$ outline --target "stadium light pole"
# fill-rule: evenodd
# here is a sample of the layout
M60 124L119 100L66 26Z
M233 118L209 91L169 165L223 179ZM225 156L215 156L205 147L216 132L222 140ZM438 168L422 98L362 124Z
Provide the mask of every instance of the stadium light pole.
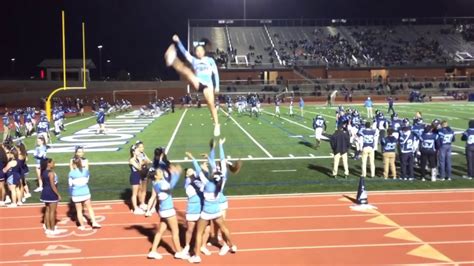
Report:
M11 58L11 69L12 75L14 75L15 69L15 64L16 58Z
M103 45L98 45L97 47L99 50L99 79L102 79L102 51Z
M246 20L247 16L246 11L246 0L243 0L243 13L244 25L246 25Z
M107 59L106 62L107 63L106 66L106 79L109 79L110 73L110 66L112 61L109 59Z

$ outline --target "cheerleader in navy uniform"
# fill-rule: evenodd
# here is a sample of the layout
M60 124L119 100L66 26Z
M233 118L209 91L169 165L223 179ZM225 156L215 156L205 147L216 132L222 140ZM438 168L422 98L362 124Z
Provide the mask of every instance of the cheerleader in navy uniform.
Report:
M142 166L141 162L139 158L141 155L139 148L138 150L136 145L132 145L130 152L131 157L129 161L129 165L131 170L130 179L130 184L132 187L132 193L131 200L133 211L133 213L137 215L141 215L145 214L145 211L138 207L138 193L141 182L141 172Z
M41 176L43 183L43 189L41 192L40 200L45 204L44 223L45 235L56 235L62 233L62 230L57 229L56 225L57 215L57 205L61 198L58 189L58 177L54 170L55 166L55 162L50 157L45 159L41 160Z
M2 117L3 127L3 141L1 142L5 142L5 140L9 137L10 131L10 121L9 114L7 110L5 110L5 112Z
M8 162L8 160L5 148L4 147L1 143L0 145L0 170L1 168L0 173L0 207L6 206L5 205L5 174L3 171L3 169L6 165Z
M155 235L152 247L147 257L151 259L162 259L162 255L157 252L157 249L161 241L163 233L169 228L171 231L173 244L176 251L174 257L178 259L189 259L183 251L180 244L178 223L171 193L178 181L182 170L179 165L171 165L169 173L170 176L168 181L165 175L168 172L156 168L154 177L153 186L158 198L159 204L159 214L161 219L159 228Z
M7 157L9 161L3 169L4 174L5 173L7 184L11 194L11 203L6 207L11 207L13 208L19 206L17 205L22 205L21 199L20 187L21 178L20 169L20 165L18 162L18 152L14 146L7 153Z
M26 199L31 197L31 194L30 194L28 185L26 181L26 177L29 173L29 169L27 164L28 158L28 156L26 148L24 144L25 143L20 142L17 146L17 150L19 151L18 160L18 162L20 166L20 175L21 179L20 186L20 194L21 192L20 199L24 202Z

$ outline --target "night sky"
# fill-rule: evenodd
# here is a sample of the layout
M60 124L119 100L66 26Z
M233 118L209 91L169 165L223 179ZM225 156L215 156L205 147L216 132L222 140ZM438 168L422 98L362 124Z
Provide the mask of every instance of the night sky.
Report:
M111 73L123 70L130 72L135 80L149 80L153 77L160 77L166 80L176 78L175 73L164 66L163 55L173 33L178 33L184 41L187 34L187 20L191 18L243 18L243 0L84 0L80 1L72 0L63 1L55 0L13 0L3 2L0 11L1 32L0 37L0 77L5 78L13 73L10 58L16 58L13 75L20 78L26 78L33 75L38 76L37 65L45 58L60 58L61 41L60 36L60 10L66 10L67 58L81 58L81 21L85 19L88 57L98 65L99 57L97 45L103 44L104 73L107 58L112 61L109 69ZM474 0L287 0L247 0L247 18L363 18L408 17L469 16L474 16Z

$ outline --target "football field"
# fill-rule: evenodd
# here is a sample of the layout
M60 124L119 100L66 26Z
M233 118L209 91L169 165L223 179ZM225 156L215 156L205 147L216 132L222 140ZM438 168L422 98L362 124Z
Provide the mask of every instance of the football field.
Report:
M306 105L304 117L300 117L299 108L295 107L295 117L289 117L287 104L281 104L281 117L274 117L274 106L264 106L262 113L258 118L234 113L229 118L225 112L225 107L219 112L222 132L221 136L226 138L225 148L226 156L232 160L242 159L243 167L239 174L230 177L226 186L227 194L233 195L309 192L355 191L361 171L361 161L350 160L350 178L345 178L331 179L332 159L331 150L328 141L323 141L319 149L314 148L315 141L312 120L317 113L323 115L328 125L327 134L333 134L335 127L335 107L330 108L317 105ZM139 140L144 142L147 155L152 158L155 147L165 147L170 161L182 164L184 168L192 166L185 154L188 150L197 158L202 158L200 154L209 152L209 142L212 135L213 125L207 108L198 108L181 109L177 108L175 113L160 114L153 117L138 117L137 111L108 116L106 120L107 135L94 135L95 117L70 118L66 121L67 129L58 140L55 136L47 157L53 157L58 164L57 171L60 178L59 186L63 195L67 196L67 181L68 163L73 154L74 145L87 143L86 154L91 166L91 177L90 186L95 200L129 199L129 171L128 163L130 146ZM461 178L466 174L466 163L464 153L464 143L457 134L453 150L453 182L432 182L389 180L383 180L382 173L381 154L376 155L376 179L367 179L367 190L374 190L454 188L465 187L474 187L474 181ZM400 117L412 119L416 111L422 111L425 122L430 122L434 119L448 120L451 127L457 132L465 131L469 120L474 118L474 105L466 102L448 103L396 104L395 108ZM360 105L345 105L345 108L352 107L358 109L364 117L365 109ZM34 148L34 141L32 137L24 142L30 150ZM179 184L174 196L184 196L184 189ZM379 109L386 112L387 105L376 105L374 109ZM31 186L35 187L33 170L29 177ZM33 202L37 201L38 193L34 194Z

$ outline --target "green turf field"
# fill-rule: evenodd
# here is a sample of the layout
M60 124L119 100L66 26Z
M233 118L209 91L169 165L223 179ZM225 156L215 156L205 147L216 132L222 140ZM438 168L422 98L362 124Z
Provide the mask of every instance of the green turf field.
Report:
M220 116L222 136L227 138L225 145L226 155L233 159L243 158L244 162L242 170L237 176L231 176L226 186L226 190L228 195L336 191L355 191L361 171L361 161L350 160L350 178L346 180L342 179L334 179L330 177L332 166L331 152L328 142L323 142L318 150L313 148L314 140L312 126L312 118L317 114L322 114L327 119L329 135L334 131L335 107L331 108L306 104L304 118L298 116L289 118L287 104L283 104L281 108L282 118L273 117L273 106L265 106L262 115L258 118L235 114L230 119L221 111ZM129 184L128 152L130 145L139 140L144 141L147 155L152 158L154 148L160 146L168 148L169 159L181 163L185 168L191 165L185 155L186 150L192 152L196 157L209 151L209 141L212 135L213 125L207 108L177 109L176 113L165 114L157 118L142 131L138 133L116 152L85 152L91 164L91 187L94 199L113 199L128 198ZM448 120L455 131L464 131L467 127L468 120L474 118L474 105L467 102L449 103L396 104L395 108L401 117L413 118L415 111L421 111L426 122L436 118ZM366 180L368 190L415 189L450 188L457 187L474 187L474 180L467 180L459 177L466 174L466 163L464 155L464 144L458 135L454 146L453 167L454 180L449 182L433 182L387 180L379 178ZM67 136L95 124L95 118L89 118L68 126L63 136ZM67 184L66 180L68 167L58 166L57 171L60 177L60 186L63 198L67 200ZM56 153L48 155L62 165L68 162L73 153ZM382 175L381 156L377 154L377 177ZM184 196L181 180L175 195ZM365 110L361 105L352 105L357 109L365 116ZM34 140L30 139L25 141L29 148L34 148ZM387 110L387 105L376 105L374 109ZM81 118L69 118L66 123L72 122ZM38 193L30 201L37 201ZM299 114L299 108L295 107L295 113ZM53 143L58 141L53 137ZM111 116L108 120L115 118Z

